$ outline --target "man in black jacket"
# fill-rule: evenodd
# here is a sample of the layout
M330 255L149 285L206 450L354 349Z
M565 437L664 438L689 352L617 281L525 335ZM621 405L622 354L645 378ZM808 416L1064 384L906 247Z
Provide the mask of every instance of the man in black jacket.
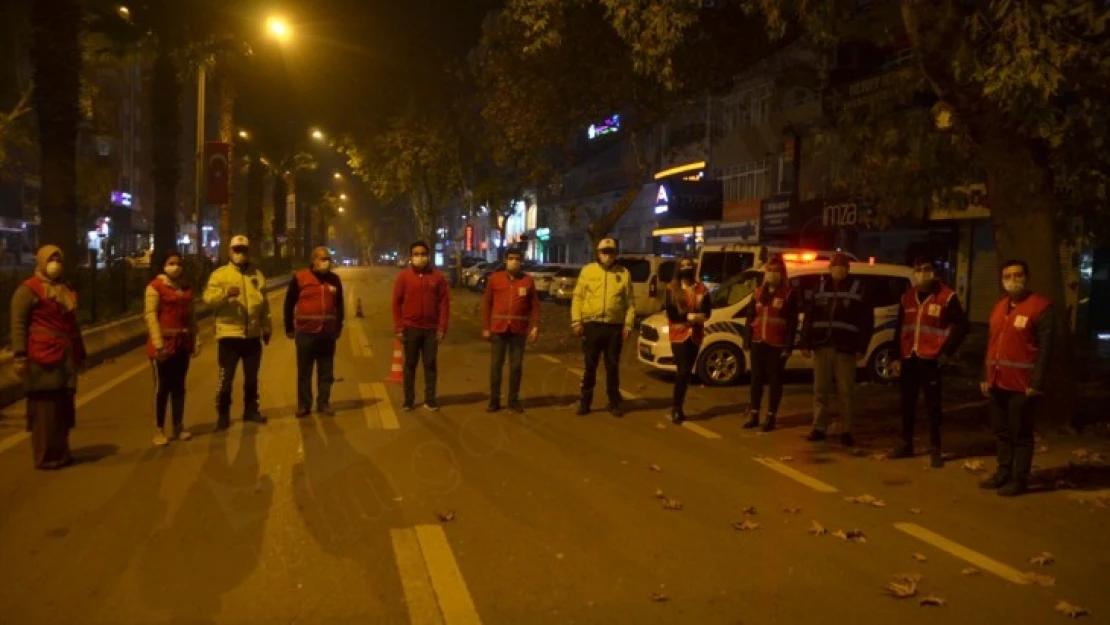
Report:
M850 264L846 255L837 252L830 261L830 275L823 278L804 317L801 344L803 356L814 359L815 418L812 431L805 437L810 441L826 440L829 421L829 409L834 380L840 404L841 442L846 446L852 446L853 401L857 362L866 355L874 330L874 311L866 296L862 280L849 275Z

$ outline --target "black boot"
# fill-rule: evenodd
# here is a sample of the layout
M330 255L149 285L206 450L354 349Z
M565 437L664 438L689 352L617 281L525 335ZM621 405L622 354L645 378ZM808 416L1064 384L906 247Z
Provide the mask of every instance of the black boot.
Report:
M776 426L776 416L772 413L767 416L767 418L762 427L762 432L771 432L775 430Z
M759 415L757 411L753 410L749 410L749 417L746 423L742 427L745 429L756 429L759 425Z
M995 474L979 482L979 487L983 489L998 489L1007 484L1011 481L1011 478L1007 475L999 473L995 473Z
M1006 497L1012 497L1021 495L1027 492L1027 484L1025 480L1019 479L1015 479L1010 481L997 490L997 494Z
M683 409L673 409L671 415L671 420L673 424L678 425L687 420L682 410Z
M914 456L914 449L912 443L904 443L895 448L888 454L888 458L893 459L897 459L910 458Z
M580 416L584 416L590 413L592 401L592 394L583 394L580 398L576 412L576 415Z
M219 410L216 424L213 430L214 433L216 433L228 430L230 426L230 421L229 410Z

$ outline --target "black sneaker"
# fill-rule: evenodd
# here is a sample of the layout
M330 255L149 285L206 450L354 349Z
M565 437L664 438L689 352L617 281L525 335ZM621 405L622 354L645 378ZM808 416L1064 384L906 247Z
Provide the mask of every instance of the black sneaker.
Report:
M257 412L250 412L243 415L242 420L245 422L249 422L259 424L266 424L268 421L267 417L264 416Z
M821 430L813 429L805 438L806 441L815 442L825 441L827 438L827 433Z
M509 410L513 413L518 414L522 414L525 412L522 404L518 401L511 401L509 404Z
M591 410L589 404L582 401L578 401L578 406L575 413L578 416L584 416L589 414Z
M214 433L218 433L225 432L229 429L230 425L229 419L218 419L212 431Z
M617 404L609 404L608 411L613 417L620 418L624 416L624 411L621 405Z
M673 410L671 416L671 420L674 425L679 425L685 421L686 417L681 410Z
M1010 482L1010 478L997 473L979 482L978 486L983 489L998 489Z
M848 447L854 447L854 439L851 433L844 432L840 436L840 441L843 446Z
M1019 496L1027 492L1027 487L1024 481L1018 480L1013 480L1000 487L997 492L999 496L1010 497Z
M759 427L759 418L758 413L754 412L749 412L749 419L741 426L745 429L755 429Z
M767 433L775 431L776 425L776 418L772 415L767 418L762 427L760 431Z
M303 418L308 416L311 412L308 407L299 407L296 413L296 418Z
M402 407L402 411L405 412L411 412L415 409L412 403L405 403Z
M899 459L910 458L914 456L914 448L910 445L902 444L891 451L887 457L890 459Z
M427 410L431 412L438 412L439 408L438 404L434 402L425 402L423 406Z
M335 412L329 403L324 403L317 406L317 412L327 416L334 416Z
M497 403L492 403L487 406L486 413L495 413L501 411L501 406Z
M930 454L930 464L931 468L937 469L944 468L945 462L942 454L938 451L932 451Z

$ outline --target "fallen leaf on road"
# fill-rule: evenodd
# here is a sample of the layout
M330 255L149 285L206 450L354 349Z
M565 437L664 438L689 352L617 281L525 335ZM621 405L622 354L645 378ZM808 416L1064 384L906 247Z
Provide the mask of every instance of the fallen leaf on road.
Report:
M884 461L888 459L888 455L885 453L876 453L870 455L868 459L879 461Z
M1055 611L1071 618L1077 618L1089 615L1089 611L1084 608L1071 604L1062 600L1055 605Z
M750 531L761 528L760 524L755 522L750 519L746 519L742 522L734 522L732 525L735 530L740 531Z
M657 488L656 492L655 493L655 497L660 499L664 499L666 498L664 492L661 488Z
M980 575L981 571L973 567L969 567L961 570L961 574L965 576L973 576Z
M919 605L924 606L943 606L947 604L946 600L938 596L934 595L928 595L919 599Z
M655 428L661 430L666 430L667 426L663 423L662 422L658 422L655 424Z
M911 555L915 561L920 562L925 562L929 559L924 554L917 552Z
M667 510L682 510L683 506L682 502L672 498L664 498L663 508Z
M963 468L970 472L979 472L985 470L985 465L983 461L979 460L968 460L963 463Z
M1054 483L1054 487L1056 490L1073 489L1077 487L1076 483L1073 482L1067 479L1061 478Z
M1045 575L1039 574L1035 572L1025 572L1022 577L1031 583L1044 587L1050 587L1055 586L1056 582L1055 578Z
M1046 566L1055 562L1054 558L1050 552L1043 552L1030 558L1029 563L1040 566Z
M454 511L440 511L436 513L437 518L442 522L450 522L454 520L456 516Z
M916 515L920 515L922 511L921 510L920 508L909 508L908 511L911 514Z
M810 527L809 532L811 534L820 536L828 533L827 529L815 520L813 520Z
M657 472L661 472L661 469L662 470L660 466L656 464L650 464L648 468L652 471Z
M786 455L785 456L781 456L779 459L780 462L791 462L795 459L792 456Z
M651 593L650 596L651 601L656 602L664 602L669 601L669 597L663 592L664 585L660 585L660 589Z
M782 508L782 512L788 514L797 514L801 512L801 508L788 506Z
M869 505L873 507L881 508L886 507L885 502L868 494L863 494L865 495L845 497L844 500L851 503Z
M853 529L846 533L847 539L851 542L865 543L867 540L865 534L861 530L857 529Z
M838 529L833 532L832 535L837 538L847 541L848 539L848 535L844 530Z
M917 584L920 580L920 576L904 575L896 575L894 581L888 583L885 587L886 592L891 596L902 599L914 597L917 592Z
M757 514L756 508L753 506L748 506L741 509L741 513L748 515L753 515Z

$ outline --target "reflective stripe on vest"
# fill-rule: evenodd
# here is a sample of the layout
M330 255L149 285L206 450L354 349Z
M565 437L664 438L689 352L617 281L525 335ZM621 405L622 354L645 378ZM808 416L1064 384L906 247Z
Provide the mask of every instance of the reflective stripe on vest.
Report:
M1036 294L1030 294L1010 310L1010 301L1008 297L999 301L992 312L990 324L990 335L985 363L988 384L992 387L1015 392L1023 392L1031 388L1036 361L1040 348L1037 344L1036 325L1041 315L1050 305L1050 301Z
M334 286L319 277L309 269L301 269L295 276L300 292L294 310L295 331L308 334L333 333L337 331L336 290Z
M856 326L844 322L834 321L814 321L812 325L813 328L825 328L840 329L853 332L859 332L859 330Z
M157 320L162 340L162 350L165 355L174 355L179 349L192 353L195 337L191 336L190 320L189 315L192 302L192 289L168 285L158 276L148 285L158 293L159 299ZM146 349L149 358L154 358L158 354L153 342L153 337L148 337Z
M918 292L914 289L907 290L902 297L903 314L901 335L899 338L902 357L907 358L914 355L927 359L934 359L939 356L950 332L950 326L941 327L943 313L956 293L949 287L942 285L937 293L930 293L924 301L918 302L917 298Z
M787 331L786 304L793 291L788 287L784 286L772 294L771 304L763 304L763 298L766 292L762 286L755 293L756 318L754 326L751 330L753 343L762 342L777 347L786 347Z
M691 337L697 346L702 344L704 337L704 324L689 325L685 323L673 323L668 321L668 331L671 343L681 343ZM697 281L692 289L683 288L683 296L685 300L686 310L690 313L700 310L704 297L708 295L708 290L703 283Z

